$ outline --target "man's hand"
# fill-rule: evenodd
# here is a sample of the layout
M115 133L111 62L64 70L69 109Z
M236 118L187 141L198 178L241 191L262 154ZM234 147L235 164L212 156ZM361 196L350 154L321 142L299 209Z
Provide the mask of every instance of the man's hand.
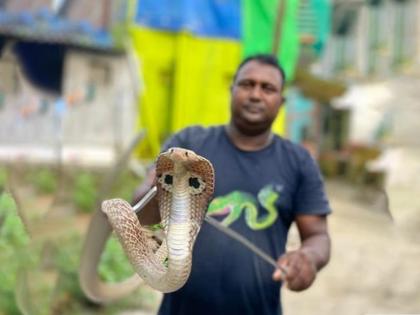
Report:
M301 247L297 250L288 252L279 258L277 262L279 267L273 274L273 279L277 281L285 281L289 289L295 291L301 291L307 289L314 282L317 272L323 268L328 263L330 256L330 240L327 227L327 221L325 216L307 215L301 215L296 217L296 223L299 231L301 242Z
M314 281L316 276L317 270L315 263L311 257L304 250L300 249L301 250L292 251L285 254L278 259L277 263L279 267L273 274L273 279L276 281L285 281L288 288L293 291L301 291L307 289Z

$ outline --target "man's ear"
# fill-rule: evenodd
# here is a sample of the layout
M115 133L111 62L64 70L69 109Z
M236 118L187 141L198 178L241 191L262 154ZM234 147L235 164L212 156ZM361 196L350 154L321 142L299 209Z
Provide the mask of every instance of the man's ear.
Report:
M282 108L283 107L285 106L286 99L285 97L281 97L281 99L278 106L278 110L279 112Z
M280 106L283 106L286 102L287 98L286 100L286 97L281 96L283 97L281 97Z

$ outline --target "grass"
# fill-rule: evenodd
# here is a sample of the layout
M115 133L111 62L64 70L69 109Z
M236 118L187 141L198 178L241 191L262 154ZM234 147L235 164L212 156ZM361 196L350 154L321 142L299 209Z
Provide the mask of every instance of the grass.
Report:
M0 238L0 264L2 268L0 275L0 315L31 314L37 315L50 314L116 314L122 309L131 309L153 304L155 296L141 290L133 295L106 307L95 306L86 300L78 282L78 271L84 236L76 226L65 226L55 238L40 238L29 234L22 222L15 202L10 194L3 191L7 181L7 171L0 167ZM102 174L84 170L75 170L65 179L64 200L68 200L69 218L90 212L94 209L98 192L98 186L103 179ZM118 282L133 274L133 270L116 238L111 237L102 256L98 272L101 279L107 282ZM21 171L23 175L18 177L18 187L27 187L21 191L35 191L38 195L51 196L57 193L59 180L56 171L46 168ZM129 200L139 180L129 172L125 172L116 181L110 197L118 197ZM23 194L19 198L23 205L24 211L30 219L34 217L33 211L39 207L36 203L37 197ZM147 296L147 301L143 301L143 296ZM73 219L68 222L78 222ZM79 211L73 212L74 207ZM35 222L28 222L30 226Z

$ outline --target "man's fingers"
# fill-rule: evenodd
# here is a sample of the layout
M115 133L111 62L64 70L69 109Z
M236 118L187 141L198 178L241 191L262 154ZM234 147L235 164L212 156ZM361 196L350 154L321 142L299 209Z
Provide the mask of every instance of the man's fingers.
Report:
M277 269L274 271L273 276L273 280L278 281L287 281L288 275L289 270L287 266L287 261L285 260L279 260Z
M285 281L287 280L288 272L287 274L288 270L287 267L283 266L280 266L274 271L273 276L273 280L280 281Z
M316 276L316 268L313 262L302 252L295 252L288 260L288 266L290 271L288 274L287 282L287 286L290 290L297 291L301 291L307 288L311 285L314 280Z
M302 270L296 269L296 272L290 277L289 278L287 282L287 288L294 291L302 286L302 282L303 280L300 276Z
M309 269L308 262L305 256L301 253L297 251L293 251L285 254L277 261L278 267L273 274L273 280L278 281L283 281L287 283L287 287L292 290L299 290L304 287L306 287L305 282L311 282L313 275L310 274Z
M273 274L273 276L272 276L274 281L279 281L283 280L281 271L280 269L276 269Z

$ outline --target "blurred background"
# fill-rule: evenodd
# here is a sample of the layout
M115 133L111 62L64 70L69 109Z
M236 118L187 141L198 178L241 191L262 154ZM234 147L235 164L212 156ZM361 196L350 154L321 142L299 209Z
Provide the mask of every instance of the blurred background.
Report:
M78 272L81 250L90 216L104 198L117 197L129 200L166 137L186 126L196 124L207 126L227 122L229 118L229 88L235 70L241 59L251 54L265 52L277 55L287 74L286 104L274 125L277 133L305 146L318 161L324 175L334 214L330 217L333 251L330 265L320 273L314 287L302 293L282 292L285 314L373 314L420 313L420 137L418 130L420 110L420 1L416 0L158 0L0 0L0 314L155 314L161 295L144 286L128 297L108 305L98 305L88 301L79 287ZM99 272L103 281L114 282L125 278L133 272L117 241L111 238L102 257ZM288 247L292 248L298 245L296 230L292 228Z

